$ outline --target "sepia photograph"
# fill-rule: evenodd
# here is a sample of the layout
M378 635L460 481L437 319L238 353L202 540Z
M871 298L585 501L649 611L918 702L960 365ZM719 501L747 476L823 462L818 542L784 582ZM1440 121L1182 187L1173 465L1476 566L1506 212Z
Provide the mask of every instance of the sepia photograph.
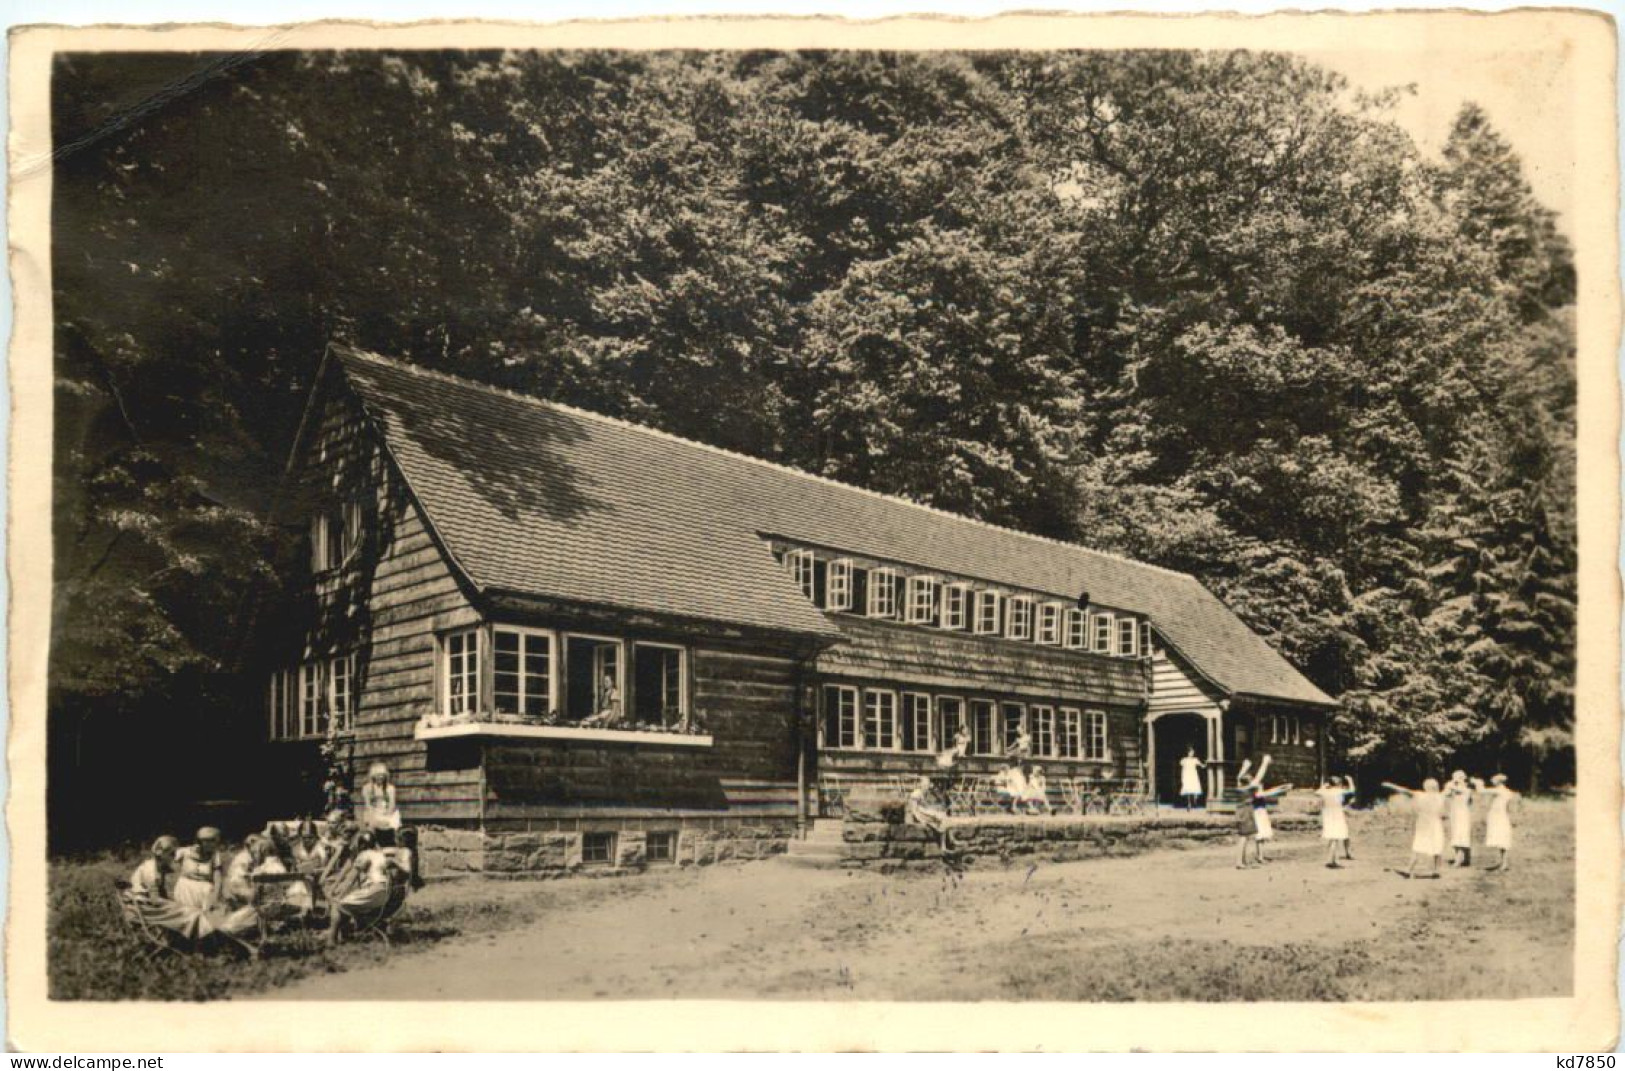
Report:
M631 47L427 46L411 46L53 47L47 62L48 340L38 366L50 434L42 616L10 620L42 637L43 995L50 1002L262 1003L727 1001L777 1003L1360 1004L1566 1000L1577 996L1578 798L1616 799L1617 691L1602 695L1601 782L1583 777L1577 716L1580 531L1578 388L1582 293L1618 287L1577 258L1582 109L1611 106L1612 85L1582 85L1567 41L1483 55L1471 48L1278 47L912 46ZM1572 31L1613 41L1605 18Z

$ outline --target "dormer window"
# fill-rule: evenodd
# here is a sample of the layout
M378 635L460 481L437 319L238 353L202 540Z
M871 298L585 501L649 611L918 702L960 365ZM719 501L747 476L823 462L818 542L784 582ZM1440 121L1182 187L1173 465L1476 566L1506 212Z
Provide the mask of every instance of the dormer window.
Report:
M976 591L975 608L975 633L979 635L994 635L1000 631L1001 615L1001 598L998 592L985 589Z
M839 611L850 611L853 606L853 561L844 558L834 560L829 563L826 575L826 609Z
M939 626L946 630L964 631L968 626L970 591L969 586L960 582L944 585L942 591Z
M1063 605L1057 602L1047 602L1039 606L1037 642L1044 645L1057 646L1061 644L1062 634Z
M809 600L814 599L816 590L816 559L814 554L809 550L796 549L788 552L785 557L785 566L796 585Z
M897 617L898 575L895 570L888 568L878 568L870 571L868 587L868 616L878 618L893 618Z
M1065 647L1075 650L1087 650L1089 645L1088 624L1088 615L1086 611L1074 608L1068 608L1065 615Z
M1138 623L1132 618L1124 617L1117 620L1117 629L1118 635L1117 654L1122 657L1136 657L1138 653Z
M1097 613L1093 615L1093 629L1092 650L1099 654L1110 654L1113 640L1113 615L1109 613Z
M907 579L906 590L906 619L909 623L920 624L931 624L936 617L936 601L937 583L934 578L927 576L911 576Z
M1006 633L1007 638L1015 640L1028 640L1032 638L1033 618L1033 601L1029 596L1019 595L1009 597L1007 614Z

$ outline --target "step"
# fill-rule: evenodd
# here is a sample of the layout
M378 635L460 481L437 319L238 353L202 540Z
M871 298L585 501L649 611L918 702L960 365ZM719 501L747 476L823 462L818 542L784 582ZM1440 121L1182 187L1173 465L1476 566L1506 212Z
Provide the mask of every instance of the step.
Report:
M812 869L841 869L844 865L844 857L837 855L801 855L786 853L775 857L780 861L779 865Z
M841 843L821 843L802 841L790 841L785 854L797 856L827 856L839 858L845 855L845 845Z

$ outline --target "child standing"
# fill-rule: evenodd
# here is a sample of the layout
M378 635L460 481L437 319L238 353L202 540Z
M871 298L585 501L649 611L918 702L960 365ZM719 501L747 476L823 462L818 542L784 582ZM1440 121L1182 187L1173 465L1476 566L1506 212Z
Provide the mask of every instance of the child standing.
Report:
M1196 756L1194 747L1188 747L1185 757L1179 763L1181 778L1181 797L1188 812L1198 809L1203 793L1200 772L1204 765L1203 760Z
M1238 787L1243 795L1236 805L1235 815L1237 832L1240 839L1240 858L1237 869L1249 869L1258 864L1253 863L1250 858L1256 850L1257 825L1255 816L1254 799L1258 792L1257 784L1248 782Z
M1427 778L1419 791L1384 781L1384 787L1411 797L1416 812L1410 864L1407 870L1397 872L1407 879L1414 877L1419 858L1432 858L1432 872L1424 876L1428 878L1440 878L1441 861L1444 851L1444 833L1443 820L1445 803L1437 779Z
M1483 788L1483 781L1478 781L1481 791L1490 798L1486 830L1486 848L1498 850L1499 856L1495 864L1486 869L1505 872L1510 870L1510 852L1512 845L1511 809L1520 797L1518 793L1506 786L1507 779L1504 774L1498 773L1493 777L1491 787Z
M1450 844L1453 854L1449 865L1465 867L1471 866L1472 826L1472 806L1474 791L1464 771L1456 770L1442 792L1447 802L1449 822Z
M1316 793L1321 802L1322 839L1327 843L1327 868L1339 868L1338 851L1341 845L1344 859L1353 859L1349 849L1349 834L1344 802L1354 793L1353 777L1345 777L1341 783L1334 777L1328 777Z

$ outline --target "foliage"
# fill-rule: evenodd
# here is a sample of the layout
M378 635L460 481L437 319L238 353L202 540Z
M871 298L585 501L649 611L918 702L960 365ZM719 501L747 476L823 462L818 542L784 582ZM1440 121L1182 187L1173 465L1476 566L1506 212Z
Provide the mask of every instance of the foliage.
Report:
M1533 198L1516 156L1477 107L1463 109L1440 159L1427 160L1385 113L1391 98L1357 96L1335 75L1288 55L1212 52L899 54L417 52L61 57L55 70L56 564L51 681L53 801L69 800L88 775L187 785L209 755L236 746L220 710L260 709L240 672L253 597L290 538L262 522L325 342L338 339L964 512L1195 572L1342 704L1338 736L1351 761L1374 768L1434 765L1465 749L1487 765L1562 762L1573 711L1573 262L1553 215Z

